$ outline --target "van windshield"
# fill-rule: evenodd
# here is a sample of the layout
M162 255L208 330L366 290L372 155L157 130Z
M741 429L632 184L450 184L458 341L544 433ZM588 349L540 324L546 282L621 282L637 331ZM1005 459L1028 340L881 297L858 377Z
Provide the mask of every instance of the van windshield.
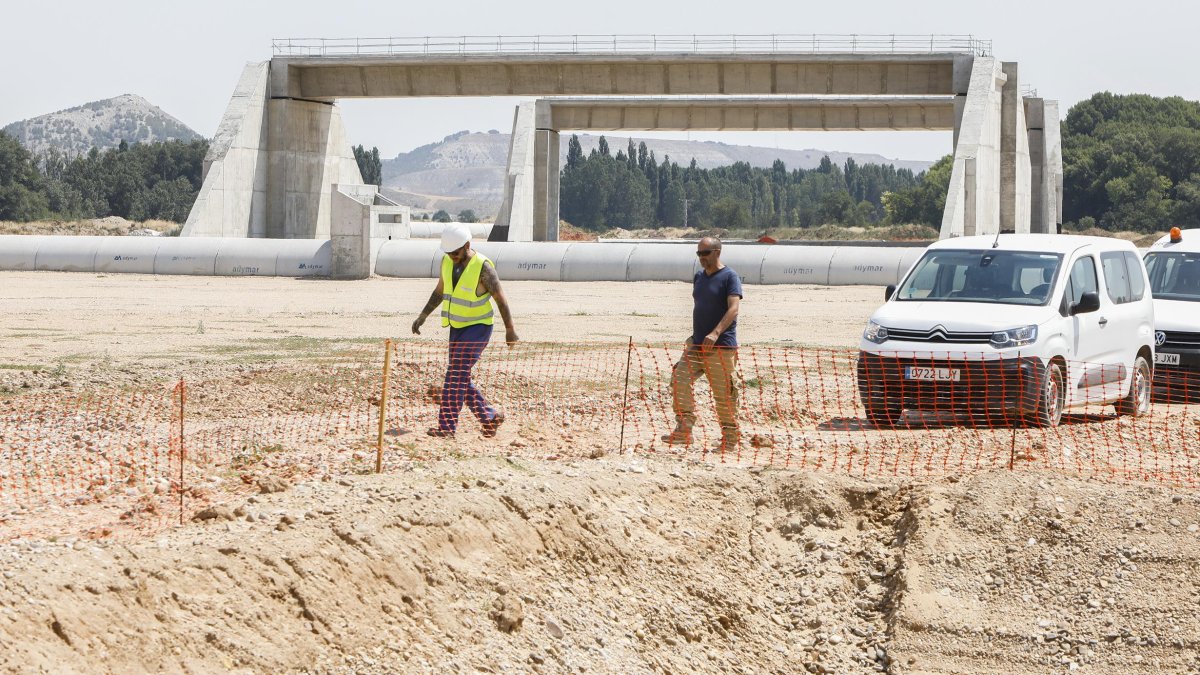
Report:
M1175 300L1200 302L1200 253L1182 252L1149 253L1145 259L1152 295L1156 299Z
M1027 305L1043 305L1048 302L1063 256L1053 253L1008 251L991 249L979 250L962 250L940 249L926 252L894 296L899 300L943 301Z

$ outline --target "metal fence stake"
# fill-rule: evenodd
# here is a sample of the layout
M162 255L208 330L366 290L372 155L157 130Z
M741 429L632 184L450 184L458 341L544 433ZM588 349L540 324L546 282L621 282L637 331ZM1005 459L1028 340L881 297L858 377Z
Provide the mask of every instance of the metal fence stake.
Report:
M384 437L385 431L387 402L392 346L392 341L388 338L385 342L385 352L381 396L379 404L379 418L375 472L380 474L382 470Z
M624 386L623 400L621 414L621 425L620 440L619 444L622 455L625 447L624 443L626 420L631 358L633 346L633 339L630 335L628 346Z

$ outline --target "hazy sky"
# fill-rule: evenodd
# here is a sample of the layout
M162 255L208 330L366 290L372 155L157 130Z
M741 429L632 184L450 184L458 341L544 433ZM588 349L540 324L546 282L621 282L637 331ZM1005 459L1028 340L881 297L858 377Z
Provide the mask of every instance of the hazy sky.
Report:
M686 3L609 0L601 3L457 0L437 2L207 0L189 3L158 0L51 0L51 5L3 0L0 25L0 125L123 93L139 94L206 136L213 135L245 62L270 59L272 38L570 34L931 34L970 35L992 41L995 56L1020 63L1022 84L1036 88L1042 97L1060 99L1064 116L1070 105L1098 91L1176 95L1200 101L1199 5L1177 1L1009 2L860 0L830 3L696 0ZM514 99L438 99L345 101L343 110L351 141L379 147L387 158L463 129L510 131ZM766 146L871 152L905 159L935 159L951 150L949 132L753 132L691 134L689 138Z

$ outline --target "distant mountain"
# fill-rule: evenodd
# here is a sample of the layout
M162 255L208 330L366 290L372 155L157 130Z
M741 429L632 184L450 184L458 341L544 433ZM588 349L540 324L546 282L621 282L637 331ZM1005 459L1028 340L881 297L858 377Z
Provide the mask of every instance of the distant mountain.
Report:
M503 198L503 174L506 167L510 135L492 131L485 133L463 131L382 162L383 185L389 195L408 205L428 209L444 208L452 213L470 207L482 215L496 213ZM687 166L694 158L700 168L710 168L744 162L756 167L770 167L778 158L789 168L815 169L826 154L836 164L841 165L851 156L857 163L889 164L919 172L931 166L933 162L890 159L877 154L851 153L812 149L798 150L732 145L716 142L633 138L634 146L644 141L660 163L666 155L676 163ZM606 136L612 153L626 149L630 136ZM599 135L579 134L580 142L585 154L598 147ZM566 164L567 138L561 138L560 163Z
M126 94L117 97L89 103L72 108L9 124L2 130L18 140L33 153L40 153L53 148L70 155L84 154L94 146L102 150L118 146L122 140L133 143L173 140L189 141L202 138L198 133L140 96Z

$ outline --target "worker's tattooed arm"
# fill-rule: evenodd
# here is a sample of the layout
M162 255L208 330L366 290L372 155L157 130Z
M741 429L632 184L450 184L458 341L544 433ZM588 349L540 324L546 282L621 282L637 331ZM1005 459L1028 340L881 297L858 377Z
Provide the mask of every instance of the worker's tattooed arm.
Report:
M420 327L424 322L430 313L444 300L443 283L440 278L435 288L431 294L427 303L418 317L414 322L412 326L412 331L415 335L420 333Z
M506 342L510 345L519 340L515 329L507 299L501 287L499 278L493 266L488 264L483 264L480 274L480 283L495 300L506 328Z

